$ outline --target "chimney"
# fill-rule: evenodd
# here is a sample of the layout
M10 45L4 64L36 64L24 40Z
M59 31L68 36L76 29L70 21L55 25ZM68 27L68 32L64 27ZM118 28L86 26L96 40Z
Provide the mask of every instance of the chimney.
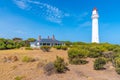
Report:
M40 41L41 40L41 36L39 35L38 37L38 41Z
M49 35L48 38L49 39L50 39Z
M55 40L55 36L53 34L52 39L53 40Z

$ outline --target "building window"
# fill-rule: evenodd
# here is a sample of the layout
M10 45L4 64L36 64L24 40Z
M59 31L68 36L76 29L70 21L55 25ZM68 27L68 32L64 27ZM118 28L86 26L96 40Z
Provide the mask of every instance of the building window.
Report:
M50 45L50 43L47 43L47 45Z
M46 43L43 43L43 45L46 45Z

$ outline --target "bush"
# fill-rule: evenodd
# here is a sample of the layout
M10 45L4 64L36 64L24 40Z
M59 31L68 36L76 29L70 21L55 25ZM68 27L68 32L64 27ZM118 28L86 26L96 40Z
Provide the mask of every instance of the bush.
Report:
M22 60L24 62L34 62L35 60L36 59L26 56L24 56Z
M90 52L84 49L81 49L73 48L68 51L69 62L72 64L83 64L88 62L84 60L83 59L87 57L89 53Z
M62 49L61 48L61 46L54 46L54 48L56 48L58 50Z
M22 80L24 78L20 76L18 76L13 79L18 80Z
M100 53L90 52L88 55L88 57L92 58L96 58L101 56L101 54Z
M61 46L62 51L63 50L67 50L67 46Z
M41 49L42 50L46 52L49 52L51 48L50 46L42 46L40 47Z
M94 64L94 68L95 70L99 70L104 69L104 65L106 64L106 59L102 57L95 59Z
M26 47L25 50L34 50L30 47Z
M54 63L50 62L49 63L45 65L43 69L44 69L44 73L47 75L50 75L55 72L55 70Z
M70 46L73 44L72 42L68 41L64 41L65 45L69 47Z
M84 64L88 63L88 61L81 59L77 58L75 58L71 61L70 62L71 64L80 65L80 64Z
M83 58L87 57L89 52L87 50L83 49L78 49L72 48L74 49L70 49L68 52L69 59L70 58L79 58L77 57L82 58Z
M63 50L67 50L67 46L63 46L57 45L59 46L54 46L54 48L56 48L58 50L62 49Z
M9 49L13 49L15 47L11 44L7 44L6 48Z
M54 63L55 68L56 72L61 73L66 72L64 71L68 70L67 65L68 64L64 62L64 58L63 60L62 58L57 56L56 58L57 58Z
M120 57L119 56L114 59L116 71L119 75L120 73Z
M115 65L116 68L120 68L120 57L117 57L114 59Z

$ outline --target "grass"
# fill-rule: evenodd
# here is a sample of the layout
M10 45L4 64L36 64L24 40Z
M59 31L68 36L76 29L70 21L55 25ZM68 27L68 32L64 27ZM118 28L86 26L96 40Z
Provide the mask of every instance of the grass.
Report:
M36 60L34 58L26 56L25 55L22 59L23 62L34 62Z
M25 77L22 76L16 76L14 80L21 80Z

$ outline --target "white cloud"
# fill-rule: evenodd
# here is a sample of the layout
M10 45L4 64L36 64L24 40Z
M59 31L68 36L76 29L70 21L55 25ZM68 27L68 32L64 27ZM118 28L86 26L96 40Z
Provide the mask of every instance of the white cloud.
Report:
M37 2L39 1L25 0L14 0L14 1L18 7L20 7L22 9L27 9L29 6L29 4L38 5L35 7L39 8L40 14L42 10L43 12L42 13L45 19L51 22L58 23L58 24L62 23L62 19L65 17L71 16L67 13L65 13L58 8L49 4L40 2L41 1ZM32 10L33 9L34 11L34 7L30 6ZM39 15L38 13L37 15ZM40 16L42 16L41 14Z
M28 6L26 2L26 0L13 0L14 2L19 8L24 9L28 8Z

